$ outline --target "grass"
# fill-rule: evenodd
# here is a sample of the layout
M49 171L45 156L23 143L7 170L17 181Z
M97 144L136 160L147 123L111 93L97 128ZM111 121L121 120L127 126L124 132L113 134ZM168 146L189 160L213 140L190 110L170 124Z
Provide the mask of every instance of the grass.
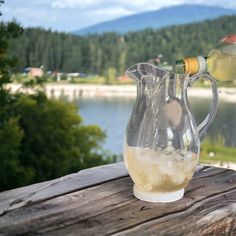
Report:
M79 77L67 78L64 76L61 77L60 83L66 83L85 84L89 84L108 85L127 85L134 84L136 83L132 80L122 81L123 80L113 79L109 79L109 80L105 77L103 76L96 75L92 76L85 77ZM12 81L16 83L26 83L30 81L35 80L35 78L30 77L24 74L13 74L12 77ZM58 82L57 81L55 76L48 76L46 75L42 77L46 83Z
M73 78L71 81L71 83L89 84L101 84L105 85L103 84L112 85L123 85L134 84L134 81L130 80L126 81L120 81L116 79L117 80L109 80L109 81L105 78L107 77L99 76L93 76L91 77L81 78L77 77L79 78Z
M231 162L235 162L236 164L236 148L228 147L223 147L213 146L206 148L210 151L208 153L204 152L201 152L200 155L200 161L203 162L222 161ZM204 149L204 146L203 147Z
M206 80L203 78L201 78L201 79L195 82L193 86L193 87L204 88L209 88L211 87L210 82ZM236 86L236 82L234 81L217 81L217 87L224 87L233 88L231 87L235 88Z
M95 76L90 76L85 78L79 77L77 77L66 80L66 76L62 78L61 82L75 83L84 84L103 84L116 85L120 85L135 84L135 82L131 80L123 81L121 81L117 79L107 79L106 77L98 75L93 75ZM31 79L27 75L19 74L13 74L12 77L12 81L15 82L20 83L25 82ZM210 88L210 86L209 82L203 79L202 79L194 83L193 87L202 88ZM236 88L236 83L233 81L228 81L224 82L220 81L217 81L217 86L220 87L228 87L232 88L232 87ZM46 82L56 82L56 77L50 76L45 75Z
M106 80L105 77L101 76L94 76L90 77L82 78L81 77L71 78L73 79L69 82L74 83L89 84L105 84Z
M236 147L227 147L225 146L225 142L223 137L219 135L219 136L215 137L217 138L213 141L212 141L208 138L202 143L201 147L200 158L200 162L205 163L209 163L217 161L229 162L233 162L236 163Z

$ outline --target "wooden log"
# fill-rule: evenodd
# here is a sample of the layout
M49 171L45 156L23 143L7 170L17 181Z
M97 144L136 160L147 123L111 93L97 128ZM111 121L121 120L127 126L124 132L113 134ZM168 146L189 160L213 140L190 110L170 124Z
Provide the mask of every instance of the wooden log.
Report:
M35 184L28 186L15 189L3 192L0 193L0 216L6 212L27 205L37 202L45 200L62 195L68 193L86 188L91 186L118 178L128 176L128 173L123 162L119 163L96 167L80 171L78 173L72 174L53 180ZM210 168L199 165L194 175L198 175L199 171L205 169L210 171ZM218 171L223 171L219 169L213 168L213 174ZM204 172L201 172L201 175L204 175Z
M123 172L124 165L118 163L117 168L123 169L119 178L114 178L106 181L100 182L96 180L96 184L91 183L85 187L69 193L50 195L50 198L46 197L37 200L30 204L20 205L16 208L8 210L0 217L0 235L24 235L28 234L57 235L105 235L109 234L126 235L236 235L235 220L236 222L236 171L218 168L204 167L200 166L186 190L184 198L176 202L170 203L148 203L140 201L133 197L132 190L133 183L129 177L124 177L127 173ZM14 197L16 195L12 189ZM98 167L102 169L105 167Z
M56 197L64 194L69 193L76 191L98 184L115 179L124 177L129 175L125 167L123 162L114 164L106 165L100 167L96 167L80 171L77 173L68 175L54 180L36 184L12 190L7 191L0 193L0 216L8 211L24 206L38 202Z

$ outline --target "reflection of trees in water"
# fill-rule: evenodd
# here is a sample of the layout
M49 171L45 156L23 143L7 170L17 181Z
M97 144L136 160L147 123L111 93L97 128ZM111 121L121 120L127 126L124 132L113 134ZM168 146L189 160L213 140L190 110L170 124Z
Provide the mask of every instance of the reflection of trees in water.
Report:
M225 146L227 146L236 147L236 103L229 103L221 101L219 105L218 113L217 114L216 118L211 126L208 131L208 136L212 142L213 143L217 143L219 138L219 137L223 137L225 141ZM193 112L197 123L198 124L201 122L208 113L209 109L210 101L209 99L204 99L200 98L197 101L194 97L192 104L191 102Z

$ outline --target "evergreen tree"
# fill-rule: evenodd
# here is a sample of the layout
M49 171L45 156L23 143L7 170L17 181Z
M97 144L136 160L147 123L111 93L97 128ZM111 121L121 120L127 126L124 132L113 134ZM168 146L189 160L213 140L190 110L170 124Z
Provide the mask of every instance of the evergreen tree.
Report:
M121 74L129 66L138 62L144 62L156 57L159 53L163 55L163 60L170 64L177 58L187 56L206 55L219 39L235 31L236 16L226 16L213 20L208 20L203 22L177 26L173 26L157 30L148 29L137 32L130 32L123 35L119 35L115 33L105 33L100 35L96 34L84 36L79 36L63 33L53 32L50 30L45 30L38 28L30 28L26 29L21 37L12 41L9 53L21 59L17 69L20 73L25 66L40 66L42 63L46 69L51 71L72 72L82 72L94 74L106 74L108 69L114 67Z

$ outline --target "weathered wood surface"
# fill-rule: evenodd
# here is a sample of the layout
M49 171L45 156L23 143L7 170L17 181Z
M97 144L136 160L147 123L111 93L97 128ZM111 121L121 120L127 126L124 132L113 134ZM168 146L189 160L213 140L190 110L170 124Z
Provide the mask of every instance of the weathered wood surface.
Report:
M100 167L96 167L89 169L83 170L77 173L65 176L54 180L36 184L0 193L0 216L7 211L21 207L26 205L56 197L68 193L77 191L81 189L90 187L104 182L114 180L112 179L123 177L128 175L125 167L123 162L119 162L121 163L107 165Z
M232 170L204 166L199 166L195 175L185 192L185 197L176 202L158 204L142 202L134 198L132 192L133 183L128 175L123 163L119 163L90 169L86 170L54 180L0 193L0 235L117 235L220 235L236 235L236 172Z

